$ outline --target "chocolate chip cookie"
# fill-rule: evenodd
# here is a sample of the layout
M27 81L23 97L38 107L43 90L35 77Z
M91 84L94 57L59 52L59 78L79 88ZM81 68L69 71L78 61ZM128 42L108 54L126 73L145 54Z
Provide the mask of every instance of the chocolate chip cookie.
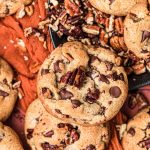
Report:
M92 5L92 6L105 13L119 16L126 16L128 12L129 12L132 7L138 3L142 3L146 5L145 6L147 5L147 0L122 0L124 1L116 0L89 0Z
M125 42L129 50L134 53L137 57L145 59L148 58L150 58L150 17L149 12L145 6L144 4L137 4L131 9L130 13L126 16L124 24L124 36Z
M55 49L52 53L44 62L39 72L37 87L38 87L38 95L47 111L57 117L63 120L78 123L84 125L94 125L106 122L116 115L119 110L122 106L127 96L128 90L128 83L126 74L124 70L120 65L121 61L120 57L117 57L114 53L107 49L101 48L95 48L90 46L86 46L79 42L67 42L62 46Z
M1 58L0 59L0 121L4 121L8 118L12 111L14 107L15 103L17 99L17 90L13 88L12 84L13 78L13 72L11 68L8 63Z
M150 106L140 112L132 119L128 122L126 131L125 132L122 141L123 149L126 150L149 150L150 148Z
M9 127L4 125L0 122L0 150L24 150L19 139L18 135Z
M26 132L26 137L29 139L27 140L32 139L32 144L30 141L29 144L30 144L32 148L40 150L52 149L61 150L102 150L106 149L107 146L109 141L109 129L108 124L90 127L85 127L78 125L65 122L62 121L52 116L51 114L47 113L42 104L39 100L35 100L29 107L27 111L26 120L26 124L25 128ZM34 123L35 118L38 122L38 124L36 120L36 126ZM44 110L43 113L40 113L39 110ZM31 126L31 124L34 124L35 127Z
M32 150L36 150L36 149L33 138L33 133L34 129L39 122L40 119L43 118L44 115L49 115L44 108L41 103L40 100L37 99L33 101L28 108L25 116L25 133L28 144L31 146Z
M33 1L34 0L0 0L0 17L3 17L11 15L17 12L18 9L25 5L27 5Z

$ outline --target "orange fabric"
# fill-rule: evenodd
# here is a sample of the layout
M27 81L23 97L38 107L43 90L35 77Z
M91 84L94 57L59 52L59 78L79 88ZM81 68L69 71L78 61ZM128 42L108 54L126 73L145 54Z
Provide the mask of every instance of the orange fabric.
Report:
M48 0L35 0L34 3L34 14L30 17L26 16L21 19L16 19L16 17L14 16L10 16L3 19L1 19L0 24L0 56L2 57L12 65L18 73L19 74L17 78L21 81L21 87L19 88L19 92L22 96L23 98L22 99L18 101L18 106L22 108L23 111L26 111L27 108L30 103L37 97L36 90L36 77L40 66L49 53L52 51L53 47L50 41L50 38L48 34L47 29L45 29L46 34L47 33L46 37L47 45L48 48L46 50L43 46L43 42L39 41L39 40L36 36L32 35L28 37L25 37L24 33L24 29L29 27L36 28L38 27L39 22L46 18L45 3ZM18 44L18 39L21 39L25 43L26 49L22 49ZM26 57L27 59L24 58Z

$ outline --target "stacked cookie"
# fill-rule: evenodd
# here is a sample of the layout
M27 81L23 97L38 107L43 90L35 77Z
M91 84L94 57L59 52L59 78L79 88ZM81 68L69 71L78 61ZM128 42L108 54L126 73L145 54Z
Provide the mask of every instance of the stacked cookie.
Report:
M101 47L97 48L85 45L79 42L67 42L53 51L44 62L39 71L37 86L39 100L35 100L29 107L26 114L25 125L25 131L28 142L33 149L51 149L82 150L101 150L106 149L109 141L110 134L108 121L114 117L118 112L126 99L128 91L128 83L126 74L121 64L121 59L119 57L109 50Z
M18 136L17 135L10 127L3 125L2 121L3 122L6 121L12 112L13 109L16 101L17 99L18 93L16 89L14 88L13 83L13 79L14 77L13 72L11 68L8 63L1 58L0 59L0 150L23 150L23 148L20 141Z

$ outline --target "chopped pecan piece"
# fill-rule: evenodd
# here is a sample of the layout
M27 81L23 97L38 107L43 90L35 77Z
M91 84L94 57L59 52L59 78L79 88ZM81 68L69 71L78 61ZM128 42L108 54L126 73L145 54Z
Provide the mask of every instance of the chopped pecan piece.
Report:
M138 63L140 64L136 64L132 66L134 73L138 75L144 73L146 71L146 67L145 67L144 63Z
M78 67L80 68L76 69L72 72L67 72L67 74L65 74L65 75L61 77L60 82L62 82L66 84L73 85L79 88L82 86L83 81L85 77L85 73L82 67Z

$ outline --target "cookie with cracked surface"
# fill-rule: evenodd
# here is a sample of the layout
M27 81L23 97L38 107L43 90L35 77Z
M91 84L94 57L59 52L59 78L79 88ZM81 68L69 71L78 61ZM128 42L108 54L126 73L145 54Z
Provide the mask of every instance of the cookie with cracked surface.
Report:
M15 13L20 9L18 8L24 7L22 6L30 4L33 0L0 0L0 17L5 17L11 15Z
M57 117L63 120L73 122L84 125L94 125L106 122L116 115L123 104L127 96L128 90L128 83L126 74L124 70L120 65L121 61L120 57L117 57L114 53L107 49L101 48L97 48L86 46L79 42L67 42L62 46L55 49L52 53L44 62L39 72L37 85L38 89L38 95L47 111Z
M124 150L149 150L150 148L150 106L144 109L140 112L132 119L128 122L127 127L123 136L122 143Z
M150 57L150 17L149 12L145 6L146 5L140 4L138 4L134 6L130 12L126 17L124 23L124 36L125 42L129 50L133 52L137 57L145 59Z
M13 72L11 68L7 62L1 58L0 59L0 121L5 121L10 115L14 107L15 103L16 102L18 93L16 89L14 89L12 84L13 78Z
M90 127L85 127L78 125L65 122L58 119L52 116L51 114L47 113L42 104L39 100L35 100L29 107L27 111L25 123L26 137L30 140L29 143L33 150L37 149L40 150L50 149L63 150L87 150L91 149L92 150L101 150L106 149L107 146L109 141L109 129L108 124ZM36 121L38 117L38 122L35 123L35 119ZM41 110L41 112L38 111Z
M13 131L10 127L3 125L0 121L0 149L3 150L24 150L22 146L18 136L15 132L16 131Z
M132 7L138 3L143 3L146 7L147 3L147 0L126 0L122 1L118 0L89 0L92 5L92 6L101 11L108 14L119 16L126 16L129 11L130 11Z

